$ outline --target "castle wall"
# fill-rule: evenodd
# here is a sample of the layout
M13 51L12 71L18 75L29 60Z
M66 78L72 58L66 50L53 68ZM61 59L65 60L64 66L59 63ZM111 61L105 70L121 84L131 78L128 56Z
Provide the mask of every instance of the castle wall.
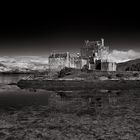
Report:
M65 67L69 67L69 65L67 59L63 58L49 58L49 65L50 69L55 69L59 70Z
M112 62L109 62L109 66L108 71L116 71L117 66L116 63Z
M90 64L89 62L89 70L96 70L96 65L94 64Z
M81 59L81 67L82 69L84 65L88 65L86 64L88 63L86 59Z
M108 62L102 62L101 66L101 70L104 71L108 71Z
M102 62L101 65L101 70L104 71L116 71L116 63L112 62Z
M70 66L71 68L75 68L80 69L81 67L81 58L77 57L70 57Z
M56 53L49 56L49 63L50 69L54 69L59 70L65 67L77 68L80 69L81 67L81 58L77 56L74 56L68 53L68 52L66 53Z

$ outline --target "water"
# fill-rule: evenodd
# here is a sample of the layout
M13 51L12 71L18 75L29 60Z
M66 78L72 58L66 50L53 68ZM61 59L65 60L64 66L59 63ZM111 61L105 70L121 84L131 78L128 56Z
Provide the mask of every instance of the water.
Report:
M15 85L8 85L11 83L16 83L22 78L27 76L29 75L23 74L1 74L0 77L0 108L7 108L7 107L11 108L15 108L22 107L30 105L38 105L42 104L43 105L48 103L48 94L45 94L50 92L48 92L43 90L39 90L35 92L34 90L27 90L21 89Z
M78 103L80 102L89 106L97 106L99 105L101 107L105 105L106 106L111 105L109 106L122 105L125 101L127 98L128 102L128 103L132 103L129 101L139 99L139 90L122 90L124 91L118 90L111 91L107 90L87 90L87 89L79 91L61 91L55 92L38 89L39 90L27 89L21 89L15 85L9 85L9 83L15 83L22 78L27 76L29 75L23 74L7 74L2 75L1 73L0 78L0 108L5 107L15 107L15 108L20 106L25 107L23 106L42 105L47 105L52 104L52 100L55 104L60 104L65 106L66 102L68 104L69 102Z
M21 89L15 85L7 85L10 83L15 83L23 77L29 75L17 75L0 75L0 139L16 139L20 140L29 139L33 140L44 139L88 139L103 139L101 140L110 139L116 140L119 139L140 139L139 131L140 127L140 90L116 90L112 91L108 90L91 90L67 91L57 91L57 92L38 89L39 90L27 89Z

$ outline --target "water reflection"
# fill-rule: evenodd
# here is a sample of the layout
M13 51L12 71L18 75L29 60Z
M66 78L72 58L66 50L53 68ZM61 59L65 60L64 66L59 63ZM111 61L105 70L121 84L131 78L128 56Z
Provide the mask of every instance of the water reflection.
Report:
M35 92L27 91L23 90L25 91L9 91L1 93L0 94L0 108L15 107L13 108L25 107L35 105L47 105L48 103L48 94L45 93L47 92L38 92L38 94L35 94Z
M79 115L87 115L85 114L93 115L97 114L106 107L111 107L117 105L119 99L119 95L120 91L118 90L119 91L97 90L83 90L81 91L69 91L65 92L65 91L56 92L56 94L60 96L61 98L60 104L63 105L64 109L65 107L69 108L69 113L72 112L76 112L78 116ZM122 95L123 97L123 94Z
M97 113L106 109L109 111L110 108L126 107L134 106L137 102L135 102L136 100L135 96L137 96L137 101L139 100L140 95L138 94L140 91L138 90L122 90L124 91L118 90L105 90L107 91L99 90L95 90L91 91L85 90L81 90L83 91L77 91L57 92L55 93L61 97L61 98L60 102L57 104L61 104L61 106L70 108L72 110L70 111L75 110L75 112L78 112L78 114L88 114L92 112Z
M89 113L93 114L105 109L109 107L113 107L114 108L120 106L128 106L132 104L135 104L136 99L139 99L139 90L103 90L105 89L99 90L90 90L84 89L86 90L68 91L59 91L53 92L55 91L49 91L38 89L21 89L15 85L8 85L8 83L12 82L16 82L21 78L25 76L23 75L5 75L0 77L0 88L0 108L7 107L14 107L14 108L18 107L22 107L36 105L44 105L49 106L53 108L55 108L60 111L67 112L78 112L78 114L84 114Z

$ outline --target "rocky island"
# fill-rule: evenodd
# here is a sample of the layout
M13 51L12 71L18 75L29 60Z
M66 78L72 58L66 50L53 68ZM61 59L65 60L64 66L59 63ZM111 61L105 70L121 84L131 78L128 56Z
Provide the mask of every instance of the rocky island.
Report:
M109 47L105 45L104 39L102 37L101 40L97 41L92 41L86 40L84 45L80 48L80 53L74 54L67 52L52 52L48 58L49 71L47 74L40 76L42 75L36 75L25 78L27 79L22 79L18 82L18 86L21 88L33 88L37 89L56 90L65 90L94 89L106 89L110 90L123 89L139 89L140 87L140 73L134 69L133 68L131 72L131 67L127 68L125 64L125 69L121 68L123 64L118 65L117 63L110 60L109 55ZM121 69L118 68L120 67Z
M82 71L74 69L69 68L65 68L60 71L56 73L50 73L47 75L30 76L24 79L22 79L16 84L21 88L32 88L37 89L56 90L70 90L89 89L104 89L113 90L122 89L120 90L127 89L139 89L140 87L140 72L117 72L97 71Z

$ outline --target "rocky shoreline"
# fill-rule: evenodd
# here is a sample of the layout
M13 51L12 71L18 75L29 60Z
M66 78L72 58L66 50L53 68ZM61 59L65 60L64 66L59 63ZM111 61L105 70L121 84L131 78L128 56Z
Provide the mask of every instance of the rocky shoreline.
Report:
M119 90L132 89L140 89L140 80L96 80L92 81L80 80L20 80L17 84L19 87L23 89L24 88L43 89L56 91L59 90L72 90L89 89L87 90L94 89L103 89L112 90L116 90L121 89Z
M33 76L33 75L20 80L17 84L20 88L30 88L37 89L56 90L70 90L89 89L100 89L115 90L119 89L123 90L128 89L140 89L140 72L117 72L97 71L93 71L83 72L79 70L64 69L59 72L55 73L50 73L47 75L41 75Z
M108 103L108 94L103 94L105 97L98 95L92 102L87 102L86 99L79 98L75 98L72 100L62 100L58 95L58 98L54 92L50 93L51 98L49 106L35 106L20 108L19 110L9 109L9 111L5 111L0 110L1 115L0 116L0 139L11 140L9 139L18 140L28 140L26 139L35 140L55 140L53 139L60 140L95 140L139 140L140 136L139 131L140 127L139 125L140 119L139 114L140 116L139 109L140 105L139 98L139 91L124 91L116 95L115 102L109 100L110 103ZM101 100L98 100L100 96Z

